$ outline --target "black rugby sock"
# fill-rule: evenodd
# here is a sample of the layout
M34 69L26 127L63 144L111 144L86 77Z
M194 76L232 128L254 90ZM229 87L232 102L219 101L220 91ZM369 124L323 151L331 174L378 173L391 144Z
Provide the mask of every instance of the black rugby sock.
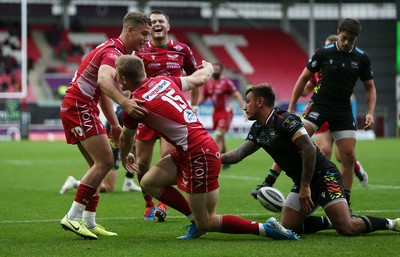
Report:
M265 179L265 183L269 185L267 186L273 186L280 174L276 171L272 169L270 169L268 174L266 178Z
M380 218L368 216L363 216L359 217L365 222L367 229L366 233L369 233L378 230L387 230L389 229L389 225L388 220L384 218Z
M322 230L326 230L332 228L331 222L329 221L328 217L322 216L309 216L305 221L301 228L300 234L301 233L307 234L314 233L315 233Z

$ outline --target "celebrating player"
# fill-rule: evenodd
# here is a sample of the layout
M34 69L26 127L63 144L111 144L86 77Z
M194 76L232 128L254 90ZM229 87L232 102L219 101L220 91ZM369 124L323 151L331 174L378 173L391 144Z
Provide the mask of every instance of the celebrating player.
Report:
M101 182L112 167L114 159L105 128L98 116L100 111L97 107L98 103L111 126L111 133L114 140L118 140L122 129L119 124L112 105L112 99L123 107L125 111L134 117L141 118L146 114L146 110L137 105L137 100L125 98L116 80L115 60L119 56L139 49L147 42L150 31L149 19L143 14L139 12L130 12L124 16L122 32L119 37L110 39L91 51L81 63L71 82L61 105L60 113L66 137L67 143L77 145L82 155L90 167L81 180L71 207L69 211L61 221L62 227L88 239L97 239L98 235L112 236L117 234L108 231L96 223L95 217L100 195L98 190Z
M184 71L187 75L191 75L196 69L197 65L192 52L189 47L185 44L169 39L168 34L170 29L169 18L166 13L160 10L155 10L150 13L151 25L151 40L142 47L140 51L133 53L142 58L146 71L147 77L166 76L181 76ZM140 124L137 130L136 139L136 161L138 168L137 174L139 182L144 175L149 170L152 159L154 146L157 139L160 139L160 157L162 158L172 152L175 147L153 130L144 124ZM167 206L159 201L156 209L152 196L143 191L146 208L144 214L144 220L153 220L155 217L160 222L164 221L167 215ZM190 95L186 95L187 98L190 97L192 109L197 112L197 103L199 95L199 89L192 90Z
M141 120L123 114L123 122L124 126L120 140L121 157L124 166L131 171L134 160L133 156L130 152L138 122L141 121L161 134L167 140L174 145L176 150L162 159L145 174L141 180L140 184L144 191L184 214L193 222L189 227L188 232L180 239L196 238L207 232L216 232L240 234L252 234L280 239L299 239L296 235L283 227L273 218L268 219L264 224L248 220L232 215L216 215L216 209L219 193L218 177L221 165L220 155L217 145L201 124L180 90L186 91L204 84L212 76L213 68L210 63L203 61L203 67L188 77L165 77L147 78L142 60L134 55L130 56L121 56L116 60L117 77L124 89L133 91L131 96L144 101L143 106L148 109L148 115ZM188 200L176 189L173 185L186 192Z

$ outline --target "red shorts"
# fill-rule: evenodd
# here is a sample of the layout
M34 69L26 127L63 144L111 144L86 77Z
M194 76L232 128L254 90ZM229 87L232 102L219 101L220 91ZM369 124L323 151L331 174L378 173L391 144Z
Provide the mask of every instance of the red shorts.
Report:
M323 133L331 129L330 128L328 121L324 122L321 126L315 133L316 134Z
M213 130L215 130L218 128L228 131L230 127L231 122L233 118L233 112L215 112L213 115Z
M187 193L202 193L214 191L219 188L218 178L221 167L221 160L219 151L217 145L210 147L204 146L198 150L196 155L174 151L171 156L177 167L177 187Z
M153 129L142 123L139 123L136 132L135 139L145 141L149 141L155 138L157 139L161 138L160 137L159 133L153 130Z
M99 110L96 105L87 103L73 98L66 97L63 100L61 105L60 114L63 125L67 143L70 144L75 144L93 135L106 134L106 129L104 125L101 121L99 117Z

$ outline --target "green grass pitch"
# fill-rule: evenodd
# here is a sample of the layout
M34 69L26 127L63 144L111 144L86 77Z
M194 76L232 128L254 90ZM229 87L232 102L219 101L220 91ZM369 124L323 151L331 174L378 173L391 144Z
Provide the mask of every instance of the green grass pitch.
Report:
M276 241L251 235L232 235L217 233L211 233L196 240L175 240L176 237L184 234L183 226L188 224L187 219L173 209L169 209L166 222L160 223L143 220L144 202L140 193L134 192L125 193L121 191L124 173L121 167L115 193L102 193L97 215L97 222L118 233L118 237L103 237L93 241L84 240L77 236L61 229L60 220L67 212L74 198L75 190L60 195L59 190L69 174L81 179L87 167L76 146L68 145L64 142L21 142L0 142L0 256L158 256L163 257L174 256L287 256L375 256L400 256L400 234L392 231L382 231L356 237L341 237L333 230L302 236L302 241ZM399 139L379 139L371 141L357 141L357 156L368 173L370 185L363 189L355 178L352 193L352 209L357 213L382 217L395 218L400 217L400 208ZM259 150L256 154L222 172L220 176L220 197L217 210L219 214L236 214L248 219L264 222L270 216L279 217L279 213L272 213L262 208L260 204L249 196L249 191L263 180L272 163L271 159L263 150ZM292 183L285 175L281 175L275 186L287 195ZM229 139L229 150L241 144L242 139ZM323 214L320 209L316 214Z

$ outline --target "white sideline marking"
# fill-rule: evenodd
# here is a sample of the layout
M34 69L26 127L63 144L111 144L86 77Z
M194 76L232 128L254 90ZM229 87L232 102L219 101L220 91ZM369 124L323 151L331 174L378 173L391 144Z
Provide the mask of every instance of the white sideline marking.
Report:
M234 175L227 175L220 173L220 177L223 178L233 179L240 180L247 180L264 181L262 180L266 178L258 177L240 176ZM365 188L368 189L400 189L400 186L387 185L383 185L367 184L369 185ZM357 186L362 187L358 185L356 179L353 186Z
M61 218L59 219L36 220L0 220L0 224L12 224L33 223L47 223L60 222ZM274 214L274 213L266 211L265 213L250 213L234 214L242 217L251 216L259 216L264 218L274 216L279 216L279 213ZM100 218L96 218L97 221L112 220L143 220L143 216L139 216L135 217L118 217ZM357 213L396 213L396 214L400 212L400 210L357 210ZM168 216L168 219L188 219L182 215L183 216ZM322 210L320 211L316 211L315 213L316 215L320 215L324 214ZM223 214L218 214L221 215L225 215Z

